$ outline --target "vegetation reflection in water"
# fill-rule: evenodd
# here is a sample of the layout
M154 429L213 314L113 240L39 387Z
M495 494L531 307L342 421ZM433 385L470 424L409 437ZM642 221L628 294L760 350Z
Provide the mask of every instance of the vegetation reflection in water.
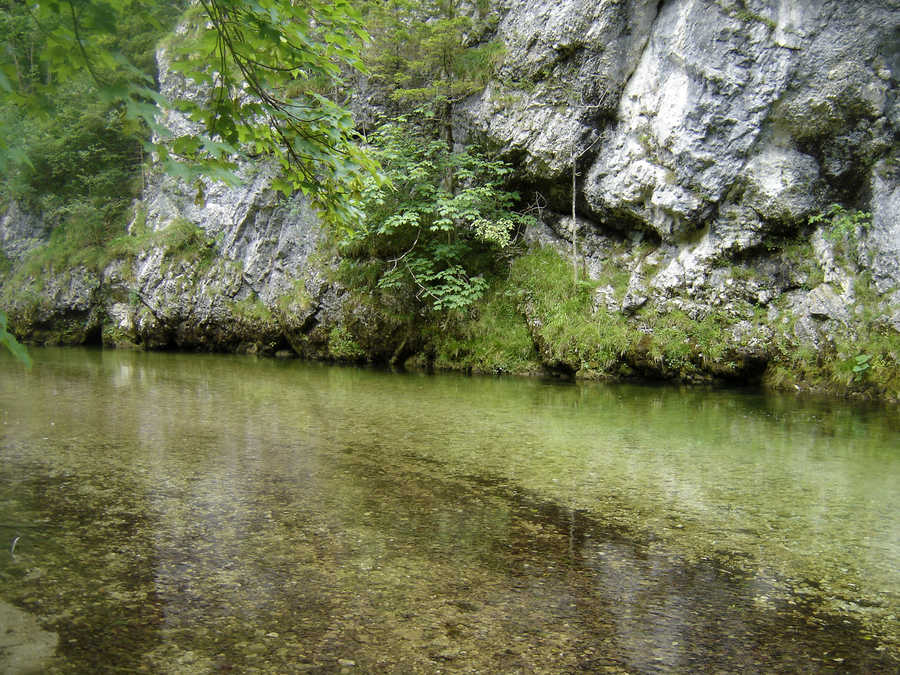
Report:
M754 394L627 386L567 385L543 381L408 375L233 357L37 349L34 369L28 373L4 356L0 384L0 599L28 611L60 639L51 672L395 671L542 672L585 670L616 672L782 670L892 671L898 667L897 609L900 551L897 522L900 431L894 411Z

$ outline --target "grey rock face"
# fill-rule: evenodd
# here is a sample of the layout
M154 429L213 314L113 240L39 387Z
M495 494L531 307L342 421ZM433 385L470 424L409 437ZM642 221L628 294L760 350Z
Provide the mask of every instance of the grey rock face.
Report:
M900 221L900 180L898 182L897 155L890 166L886 161L876 166L872 176L872 207L873 221L864 245L870 257L870 267L878 291L882 293L897 293L900 289Z
M211 265L197 260L169 260L163 248L155 247L140 254L127 270L115 265L104 273L109 286L116 289L107 308L108 321L103 339L113 342L133 342L156 348L173 344L184 347L249 351L275 351L286 344L285 332L316 312L316 298L327 292L323 280L309 270L308 260L319 244L322 233L317 216L301 196L288 199L268 188L275 171L269 164L243 164L238 171L238 186L204 180L201 187L160 173L153 176L143 194L144 227L159 234L175 223L186 222L202 229L213 252ZM161 92L170 97L194 99L204 96L204 89L188 82L170 69L167 51L161 48L157 54ZM162 122L175 135L198 132L197 125L177 111L167 111Z
M772 39L772 28L763 21L746 21L714 3L699 0L663 4L639 63L622 95L617 113L619 122L607 132L607 137L587 178L586 199L597 213L624 212L667 241L673 241L708 218L741 173L760 134L769 108L786 86L794 53Z
M275 171L273 166L245 164L238 170L239 186L232 187L219 182L204 181L201 199L195 186L165 175L157 175L145 192L146 226L155 231L163 230L174 221L181 219L199 226L214 244L217 264L198 275L195 270L167 271L162 264L160 251L153 251L139 259L135 266L136 283L141 296L161 300L158 304L168 310L166 314L154 313L144 317L144 336L154 332L171 332L173 326L201 325L202 329L195 331L176 329L183 339L206 341L205 334L213 332L218 340L229 334L229 327L237 326L238 333L253 332L241 330L242 319L235 314L235 303L258 301L269 312L277 311L280 303L302 313L311 310L307 293L317 296L325 292L322 279L309 272L308 259L317 247L322 234L316 214L300 195L287 199L268 188ZM166 51L162 48L157 55L161 91L168 96L196 98L204 92L170 70ZM169 112L163 122L175 135L197 131L196 125L176 112ZM274 319L255 326L271 340L276 340L280 332ZM136 325L131 317L120 319L119 325ZM140 311L146 314L150 304L146 302ZM228 339L240 341L240 335L231 335Z
M47 273L46 279L28 281L38 291L5 288L16 299L10 309L23 334L36 341L84 342L102 339L105 343L242 351L276 351L286 346L292 334L308 328L308 318L317 314L319 299L329 293L319 272L310 271L307 260L319 245L322 234L316 214L300 196L288 200L268 188L274 170L269 165L246 165L239 169L237 186L204 180L200 199L197 186L161 173L151 175L136 213L142 214L129 227L158 234L157 242L129 259L118 260L99 274L80 268L61 275ZM0 244L9 259L19 260L29 249L45 241L47 227L38 219L11 207L0 221ZM166 250L166 231L174 225L199 228L206 238L206 250L181 252ZM169 69L165 49L158 53L162 90L169 96L197 97L203 94ZM169 112L163 121L175 135L196 131L196 126L177 112Z
M786 295L791 307L791 312L796 318L794 329L795 336L802 341L818 348L823 336L834 330L836 324L848 325L851 319L847 306L846 299L841 297L829 284L822 284L808 293L796 292Z
M314 296L324 292L322 280L307 272L308 259L319 244L321 233L316 215L299 196L288 201L267 187L272 176L271 168L245 166L240 172L241 185L232 188L220 183L207 184L202 201L196 201L196 188L166 176L159 176L145 193L146 227L159 233L178 220L195 224L204 232L215 252L211 266L189 260L168 264L161 248L154 248L137 257L125 286L140 300L129 305L117 304L111 312L118 335L127 340L160 347L168 343L209 349L274 350L286 341L278 317L281 305L292 306L294 314L314 311Z
M614 114L622 89L636 66L656 15L657 0L619 2L576 0L561 2L535 0L531 2L508 2L500 11L504 14L496 35L506 46L507 57L496 78L481 95L473 98L456 111L462 132L478 131L501 141L512 151L524 153L523 169L539 181L558 177L568 168L573 147L583 150L583 143L598 127L598 121Z
M79 344L95 341L99 336L104 314L101 281L95 273L83 267L77 267L58 274L47 274L38 280L32 278L25 280L23 288L4 288L4 299L9 301L5 307L12 321L27 339L50 344Z
M745 187L742 202L756 213L763 221L786 223L796 223L822 209L824 205L824 187L820 178L818 164L814 158L787 147L779 147L773 144L768 144L747 162L744 168Z
M579 189L579 202L601 227L643 228L665 242L684 243L732 202L753 209L768 225L799 224L830 201L846 201L846 183L864 184L873 160L890 148L896 129L895 81L897 6L888 0L853 3L775 0L744 3L705 0L641 1L583 3L575 1L515 3L508 7L496 33L508 51L497 80L458 110L461 128L485 133L520 158L526 171L544 181L565 177L572 160L599 137L590 154L594 158Z
M273 174L271 167L244 167L240 172L241 186L229 187L221 183L207 183L203 201L196 202L196 189L168 176L160 176L146 192L147 225L158 232L177 219L184 219L199 226L215 244L219 257L240 264L240 281L246 285L243 295L238 287L228 296L240 300L250 292L256 293L265 303L270 303L293 288L294 281L303 277L307 258L315 249L321 236L316 215L300 196L287 200L267 187Z
M19 261L32 249L45 243L49 235L49 225L36 216L21 209L17 203L12 203L0 217L0 252L12 261Z

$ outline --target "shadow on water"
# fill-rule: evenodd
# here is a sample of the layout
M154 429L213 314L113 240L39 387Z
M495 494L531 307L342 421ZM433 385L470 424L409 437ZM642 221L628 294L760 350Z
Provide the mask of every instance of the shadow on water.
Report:
M733 569L725 558L686 562L653 548L652 542L636 540L626 533L605 526L590 514L503 489L518 524L506 541L498 542L509 576L530 581L562 576L573 601L563 615L583 629L574 670L591 671L599 667L620 666L631 672L819 672L830 669L853 672L892 672L899 663L876 649L865 629L856 622L824 612L815 601L797 595L775 598L779 590L768 581Z
M857 612L839 611L812 590L831 581L772 571L759 531L780 537L778 513L759 510L771 525L739 520L734 533L714 531L723 541L691 557L678 544L679 532L704 540L715 530L693 522L719 516L717 462L751 481L774 462L797 482L785 523L799 518L808 498L815 527L831 527L810 494L825 489L797 468L811 464L855 499L857 477L840 453L891 469L891 433L867 418L750 395L737 399L685 392L675 408L670 392L485 381L461 378L433 379L262 363L248 374L247 362L205 357L91 356L79 364L76 352L50 369L0 387L2 419L0 478L0 537L20 536L14 556L0 548L0 597L39 617L44 627L59 634L59 648L47 672L506 672L898 672L897 649L876 640ZM684 458L679 446L707 437L736 444L757 426L775 439L732 456L718 448L695 448ZM724 501L730 519L761 506L751 498L767 484L759 481L745 493L732 484ZM661 423L663 442L647 447L647 415ZM659 502L637 502L627 483L657 494ZM671 510L685 498L705 504L704 510ZM885 445L838 445L882 434ZM866 506L865 522L881 528L878 508ZM765 481L788 480L769 470ZM686 408L704 418L684 420Z
M130 489L123 476L74 476L19 481L18 488L34 496L30 514L48 529L28 536L24 566L3 567L5 593L11 592L9 574L24 591L16 603L38 613L57 603L62 613L48 621L60 635L58 672L101 672L116 669L157 672L227 672L259 667L270 672L329 672L351 662L365 672L487 669L496 672L896 672L898 661L877 647L857 621L823 612L816 602L795 594L777 598L769 581L735 571L726 560L685 561L598 520L597 516L534 497L497 477L473 476L436 479L434 460L406 465L402 474L347 456L335 470L343 480L366 488L342 493L342 500L354 502L352 510L320 510L299 501L297 476L259 475L252 505L191 504L189 490L169 488L158 506L123 502ZM167 529L174 508L194 515ZM119 489L104 487L111 479L120 482Z

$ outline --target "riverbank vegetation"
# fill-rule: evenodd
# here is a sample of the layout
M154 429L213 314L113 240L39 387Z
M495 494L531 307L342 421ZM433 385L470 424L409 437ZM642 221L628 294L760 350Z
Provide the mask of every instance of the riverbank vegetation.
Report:
M148 229L145 208L135 201L146 187L150 153L191 188L202 206L215 176L233 182L238 148L256 161L266 157L282 169L270 186L286 194L303 191L318 208L327 233L320 251L310 259L311 274L326 278L342 302L340 311L318 316L312 292L297 278L294 289L267 305L257 292L225 303L248 335L227 344L252 345L253 326L264 326L269 352L290 347L305 357L490 373L553 373L584 378L658 378L690 382L762 382L774 388L818 390L893 400L900 398L898 335L859 256L872 215L836 204L811 219L799 238L763 244L780 256L779 271L763 271L742 259L721 270L735 287L751 287L768 273L796 276L791 286L808 291L831 284L816 257L810 233L821 227L851 288L842 291L848 318L817 344L803 336L789 304L755 300L757 291L697 302L683 288L647 301L647 288L661 261L655 243L618 237L600 262L574 280L563 226L555 244L527 244L525 234L541 222L539 186L524 183L512 155L503 155L478 135L463 132L453 117L454 107L486 86L503 57L503 46L488 39L497 16L480 2L464 10L458 2L358 1L352 5L319 2L285 11L285 27L317 15L322 26L309 34L294 33L237 1L151 7L133 2L134 12L115 14L116 35L104 33L100 15L88 17L97 55L121 54L122 62L99 59L108 74L100 77L88 67L63 69L58 52L68 19L57 13L39 29L23 4L0 5L6 33L6 96L0 114L10 142L4 150L0 203L38 214L48 231L45 241L17 261L0 261L5 306L17 305L20 332L51 341L78 341L89 333L127 344L125 329L77 330L64 321L55 339L46 284L58 275L91 276L92 298L102 302L136 293L106 289L107 269L127 281L136 259L159 250L164 273L177 270L179 287L196 283L215 266L219 241L182 216ZM165 39L173 68L213 94L173 105L195 129L177 140L147 116L158 96L111 95L103 83L138 71L156 76L153 46L181 19L183 36ZM254 102L230 96L249 77L255 92L271 92L272 98ZM220 61L222 78L201 65L183 64L205 49ZM367 101L355 124L347 111L354 95ZM272 66L298 58L302 66L289 77ZM312 53L297 43L270 47L275 37L294 40L310 38ZM239 29L258 21L261 30L243 43ZM267 336L280 329L288 336L278 341ZM20 330L28 321L39 325L36 331Z

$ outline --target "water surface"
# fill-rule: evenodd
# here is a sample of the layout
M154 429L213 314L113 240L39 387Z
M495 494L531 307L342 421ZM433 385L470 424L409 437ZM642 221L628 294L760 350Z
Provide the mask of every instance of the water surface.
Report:
M898 591L900 587L900 426L894 409L739 392L402 374L238 357L40 349L30 373L4 355L0 371L0 600L26 611L59 637L50 672L212 673L217 672L894 672L898 667Z

